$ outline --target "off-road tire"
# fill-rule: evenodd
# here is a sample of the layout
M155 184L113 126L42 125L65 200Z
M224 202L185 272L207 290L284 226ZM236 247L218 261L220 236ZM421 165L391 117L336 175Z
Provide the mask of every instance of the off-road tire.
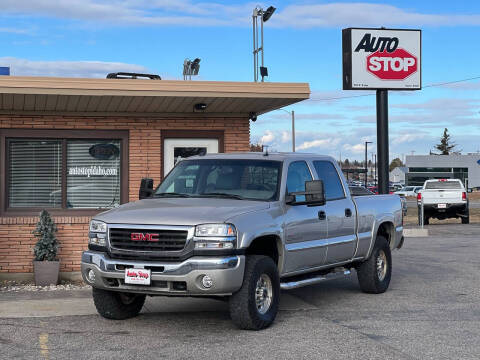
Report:
M429 221L431 219L427 216L424 216L424 225L429 225Z
M377 294L385 292L388 289L391 278L392 270L392 262L391 251L387 241L384 236L378 236L371 254L367 260L359 265L356 269L360 287L363 292ZM382 251L384 253L386 260L386 272L384 278L380 279L377 269L377 262Z
M270 257L258 255L247 256L243 282L240 290L232 295L229 300L229 307L231 319L238 328L249 330L259 330L267 327L272 324L278 311L280 292L280 281L277 267L274 262ZM270 306L264 314L261 314L257 308L256 301L256 285L263 273L270 278L272 289L272 297Z
M469 224L469 215L466 217L461 217L461 220L462 224Z
M137 316L141 310L144 304L146 296L139 294L126 294L94 288L92 288L92 294L95 306L99 314L103 317L108 319L119 320L128 319ZM131 297L128 302L126 297Z

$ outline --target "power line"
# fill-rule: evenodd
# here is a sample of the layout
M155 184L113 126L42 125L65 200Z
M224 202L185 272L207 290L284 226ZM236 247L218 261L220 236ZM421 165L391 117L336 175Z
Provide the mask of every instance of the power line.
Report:
M339 100L353 98L372 96L377 95L374 93L369 93L367 94L356 95L344 96L327 98L311 99L306 100L308 101L326 101ZM422 88L427 88L441 86L446 85L463 82L475 80L480 79L480 76L476 76L474 77L453 81L438 83L434 83L423 86Z

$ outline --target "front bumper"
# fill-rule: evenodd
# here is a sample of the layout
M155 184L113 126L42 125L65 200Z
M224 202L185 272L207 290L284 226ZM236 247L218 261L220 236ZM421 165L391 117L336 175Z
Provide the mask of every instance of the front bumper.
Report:
M198 296L221 296L230 295L240 289L243 280L245 265L245 256L241 255L217 257L205 256L195 256L178 263L151 261L141 261L114 259L110 258L106 253L88 250L82 253L81 271L84 281L94 287L107 290L155 295ZM134 268L151 269L151 286L124 284L125 268ZM205 274L213 279L213 284L209 289L202 287L202 278ZM95 279L93 283L88 280L86 273L91 269L95 274Z

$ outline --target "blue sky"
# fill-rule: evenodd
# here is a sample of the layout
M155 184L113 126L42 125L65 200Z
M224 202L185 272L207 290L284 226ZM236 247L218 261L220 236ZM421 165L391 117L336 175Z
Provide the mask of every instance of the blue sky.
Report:
M159 74L165 79L181 79L183 59L198 57L202 59L199 80L252 81L252 44L251 13L256 5L277 7L277 11L265 25L265 62L269 69L268 82L309 82L312 91L311 100L286 108L296 112L297 150L359 159L363 157L364 141L376 141L375 96L332 100L327 99L369 93L341 90L341 29L352 26L410 28L422 28L422 81L424 86L480 76L480 2L474 1L282 1L263 3L229 1L213 2L150 0L102 1L98 0L0 0L0 41L4 49L0 57L0 65L12 66L12 75L30 75L103 77L110 71L146 71ZM420 91L406 92L390 92L390 157L427 153L431 150L446 126L463 153L480 151L480 78L475 80L425 88ZM251 127L252 141L271 145L274 150L291 150L290 118L286 112L276 111L260 117Z

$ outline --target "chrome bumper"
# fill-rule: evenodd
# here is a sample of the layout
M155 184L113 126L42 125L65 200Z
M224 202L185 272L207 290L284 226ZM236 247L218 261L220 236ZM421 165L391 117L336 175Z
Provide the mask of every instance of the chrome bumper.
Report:
M196 256L181 262L176 263L155 261L138 261L115 259L111 259L105 253L88 250L82 253L81 271L84 281L94 287L107 290L140 293L154 295L182 295L186 296L193 295L220 296L229 295L237 291L242 286L245 264L245 256L207 257ZM125 268L134 268L151 269L151 286L124 284ZM202 278L206 274L213 280L213 284L209 289L202 287ZM91 269L95 274L95 279L93 283L86 278L86 272Z

